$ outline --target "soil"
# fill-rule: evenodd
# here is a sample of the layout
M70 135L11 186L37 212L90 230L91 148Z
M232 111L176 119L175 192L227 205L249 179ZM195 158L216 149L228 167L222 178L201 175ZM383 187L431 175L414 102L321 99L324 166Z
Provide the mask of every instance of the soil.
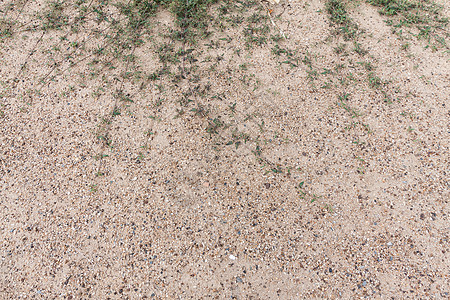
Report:
M122 75L131 68L128 62L117 62L116 67L95 73L88 50L69 46L71 41L85 42L87 48L98 48L103 39L88 31L98 25L93 21L74 34L70 29L19 31L0 43L0 298L125 299L227 299L392 298L444 299L450 297L449 157L450 127L450 59L445 49L432 50L425 40L399 38L374 6L362 3L352 6L351 17L364 33L352 42L335 33L325 12L325 1L282 1L278 4L264 4L273 10L268 24L273 33L287 36L279 45L294 52L299 59L290 64L288 55L273 55L274 41L269 39L260 46L246 47L241 26L229 26L195 45L196 62L184 60L180 70L187 79L195 73L198 81L163 77L158 81L141 81ZM162 66L153 46L167 39L154 33L153 39L136 48L136 70L151 74ZM45 7L45 1L24 2L22 11L19 6L8 13L21 24L39 24L33 16ZM166 32L175 22L170 14L161 10L155 19L159 31ZM371 88L367 77L378 76L380 88ZM345 42L347 55L337 54L336 47ZM374 65L373 74L362 67L364 62ZM449 2L443 0L444 15L449 16ZM73 66L63 56L73 51ZM134 101L120 101L119 91ZM358 42L366 53L352 51ZM331 80L331 88L321 87ZM3 14L7 3L1 3Z

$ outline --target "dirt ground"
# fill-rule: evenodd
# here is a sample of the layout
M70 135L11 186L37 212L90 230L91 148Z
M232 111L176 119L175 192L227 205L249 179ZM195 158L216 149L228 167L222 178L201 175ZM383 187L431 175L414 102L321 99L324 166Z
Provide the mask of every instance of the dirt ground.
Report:
M36 17L48 7L45 1L0 1L2 18L15 20L14 33L0 41L0 299L144 299L365 299L445 299L450 297L450 196L449 181L450 149L450 64L448 47L432 49L426 40L395 34L377 8L362 1L352 5L349 14L362 33L350 40L337 33L325 10L326 1L282 1L276 5L260 2L243 12L245 21L254 8L270 18L264 19L272 35L287 36L279 43L275 38L249 47L241 25L225 27L193 46L171 41L163 34L175 26L174 16L163 10L157 12L149 38L128 52L135 60L115 58L113 51L95 61L94 49L108 49L104 33L111 29L91 15L79 31L65 27L43 30L38 28L45 19ZM183 50L176 63L169 62L177 49ZM442 0L444 16L449 17L449 2ZM172 74L157 73L167 62ZM109 40L112 44L124 36L120 34ZM64 11L70 19L75 13L68 8ZM175 50L157 48L161 45L173 46ZM159 75L158 80L149 80L151 73ZM106 14L118 14L113 8Z

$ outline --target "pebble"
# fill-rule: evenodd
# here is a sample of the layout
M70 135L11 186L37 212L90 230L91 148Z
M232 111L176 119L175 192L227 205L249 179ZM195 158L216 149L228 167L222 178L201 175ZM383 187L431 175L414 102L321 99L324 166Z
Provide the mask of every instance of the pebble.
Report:
M236 260L236 257L234 255L230 255L229 258L232 260Z

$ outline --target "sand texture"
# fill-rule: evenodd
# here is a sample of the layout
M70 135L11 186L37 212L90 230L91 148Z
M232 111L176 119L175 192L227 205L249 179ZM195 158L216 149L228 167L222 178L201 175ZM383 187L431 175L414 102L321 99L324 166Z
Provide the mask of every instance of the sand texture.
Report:
M326 1L282 1L277 4L257 1L244 10L240 1L220 19L217 12L222 3L211 6L209 13L218 18L208 24L212 33L190 44L169 36L177 24L173 15L164 9L157 10L148 28L139 32L143 40L130 47L121 42L131 35L115 28L127 20L116 5L101 6L101 1L82 1L89 12L78 26L76 1L67 1L55 17L44 13L50 8L46 1L0 1L1 28L13 32L0 40L0 299L429 299L450 298L450 149L450 60L448 45L434 47L433 40L417 39L414 25L395 33L378 8L363 1L348 3L349 15L360 33L351 39L338 32L327 14ZM449 17L449 1L441 1L443 16ZM265 40L249 40L249 33L265 35ZM435 31L448 39L448 28ZM103 14L91 12L93 7L104 10ZM252 17L256 10L263 18Z

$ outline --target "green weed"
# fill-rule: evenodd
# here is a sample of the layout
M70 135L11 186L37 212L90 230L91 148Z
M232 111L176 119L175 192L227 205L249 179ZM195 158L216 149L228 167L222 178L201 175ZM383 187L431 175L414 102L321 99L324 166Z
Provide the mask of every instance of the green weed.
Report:
M333 25L337 26L337 33L342 34L346 40L354 39L358 35L359 29L357 25L350 17L348 13L345 5L343 1L339 0L328 0L325 7L328 14L329 19Z
M401 37L404 32L401 28L405 27L407 28L414 27L418 30L418 34L411 34L420 39L424 39L430 42L433 41L434 45L429 45L433 49L440 47L445 49L449 49L446 40L450 36L446 28L450 19L442 14L442 6L430 0L366 0L370 4L379 7L379 13L390 18L385 22L389 25L393 27L393 31Z

